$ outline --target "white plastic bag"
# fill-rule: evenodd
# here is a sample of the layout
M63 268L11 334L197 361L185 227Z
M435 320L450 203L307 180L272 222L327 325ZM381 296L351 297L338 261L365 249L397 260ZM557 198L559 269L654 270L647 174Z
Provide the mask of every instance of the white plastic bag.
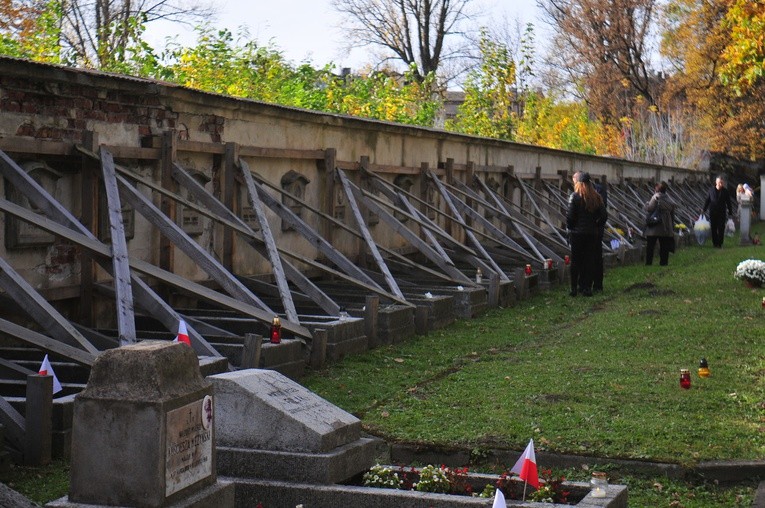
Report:
M711 233L711 225L706 216L702 214L695 223L693 230L697 241L699 245L703 245Z
M725 235L729 237L735 236L734 235L736 231L736 227L734 222L732 218L729 218L726 223L725 231Z

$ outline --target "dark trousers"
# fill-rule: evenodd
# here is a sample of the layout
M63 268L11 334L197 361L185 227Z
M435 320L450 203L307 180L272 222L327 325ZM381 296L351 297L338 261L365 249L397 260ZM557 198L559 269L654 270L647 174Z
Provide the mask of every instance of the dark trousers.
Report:
M726 217L724 213L722 215L716 214L710 216L710 221L712 242L714 247L722 247L724 239L725 227L726 221Z
M659 245L659 251L660 265L664 266L668 264L669 254L672 250L674 243L674 237L668 237L648 236L646 246L646 265L651 265L653 261L655 247L658 239Z
M595 246L597 235L585 235L573 234L570 236L571 250L571 263L570 267L571 289L572 292L583 291L590 291L592 286L595 262Z

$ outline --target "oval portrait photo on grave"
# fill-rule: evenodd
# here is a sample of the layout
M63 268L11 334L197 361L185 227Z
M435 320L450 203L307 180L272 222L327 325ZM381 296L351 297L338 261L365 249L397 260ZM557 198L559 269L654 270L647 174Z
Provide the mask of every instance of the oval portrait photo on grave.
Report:
M212 426L213 418L213 403L212 396L208 395L203 398L202 405L201 422L204 429L207 430Z

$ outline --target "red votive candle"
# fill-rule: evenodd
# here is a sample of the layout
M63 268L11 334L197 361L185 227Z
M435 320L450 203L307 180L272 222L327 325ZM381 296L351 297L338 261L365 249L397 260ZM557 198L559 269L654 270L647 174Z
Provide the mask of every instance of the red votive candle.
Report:
M279 344L281 341L281 325L279 317L274 317L272 322L270 334L270 342L273 344Z
M691 385L691 381L690 372L688 369L681 369L680 380L680 387L683 389L690 389Z

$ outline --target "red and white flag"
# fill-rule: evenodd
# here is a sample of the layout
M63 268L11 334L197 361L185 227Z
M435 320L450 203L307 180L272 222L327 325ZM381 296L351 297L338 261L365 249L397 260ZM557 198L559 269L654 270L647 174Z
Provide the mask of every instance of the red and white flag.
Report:
M493 503L492 508L507 508L506 501L501 489L497 488L495 493L495 497Z
M59 381L49 361L48 355L46 354L38 372L38 374L42 376L49 375L53 376L53 393L54 395L62 390L62 386Z
M534 449L533 439L531 439L525 450L511 470L511 472L518 474L520 478L537 489L539 486L539 482L538 473Z
M187 330L186 324L184 320L180 320L179 326L178 333L175 339L174 338L174 342L179 342L184 343L190 346L190 341Z

